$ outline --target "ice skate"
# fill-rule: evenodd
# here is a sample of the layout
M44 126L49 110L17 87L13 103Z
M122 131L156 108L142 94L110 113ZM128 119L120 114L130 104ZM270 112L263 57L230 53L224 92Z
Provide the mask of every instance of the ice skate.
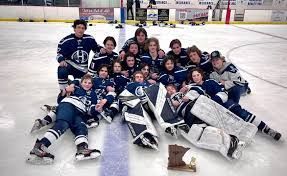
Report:
M77 145L77 152L75 156L76 160L80 161L81 160L85 160L98 158L101 154L101 152L99 150L95 149L88 149L88 144L84 143Z
M31 164L41 165L41 164L45 165L50 164L52 164L54 160L54 155L51 154L47 152L47 148L42 144L40 143L38 139L37 140L33 148L30 152L30 155L26 161Z
M189 132L190 128L187 124L182 124L178 126L178 129L181 134L184 133L185 133L185 134Z
M122 111L120 116L123 122L125 122L125 112L126 112L128 108L129 107L125 105L124 107L123 105Z
M86 123L87 128L94 128L98 126L99 126L99 121L97 121L93 118L89 119L88 119Z
M44 126L45 126L42 122L42 120L40 119L36 119L30 132L31 133L32 133L39 130L40 129Z
M55 113L57 106L51 106L46 104L40 107L40 109L41 109L47 113L51 112L49 111L54 111Z
M277 141L280 140L281 136L282 136L281 133L277 132L277 131L270 128L268 132L266 134L270 136L275 140Z
M233 153L232 154L232 158L237 159L238 159L242 156L242 152L245 148L246 147L246 143L243 141L239 141L237 145L237 147Z
M105 110L100 113L103 118L109 123L111 123L113 119L112 118L110 113L109 110L105 109L107 110Z
M167 128L166 128L165 132L169 134L170 134L176 138L178 137L178 132L177 128L174 127L176 126L172 126Z
M158 150L158 146L157 142L152 138L154 137L150 137L146 136L146 138L143 134L140 138L143 145L146 147L153 149Z
M239 141L239 140L236 136L232 135L230 135L231 139L230 140L230 146L228 151L227 156L234 159L238 159L242 156L242 152L245 148L246 147L246 143L242 141Z
M246 92L247 94L251 94L251 90L249 86L248 85Z

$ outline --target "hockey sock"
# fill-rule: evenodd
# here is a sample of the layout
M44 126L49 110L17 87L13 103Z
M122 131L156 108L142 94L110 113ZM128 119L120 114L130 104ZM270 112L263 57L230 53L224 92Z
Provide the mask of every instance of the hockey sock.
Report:
M266 122L264 122L257 118L256 117L255 115L251 114L250 116L246 121L255 125L258 129L259 130L267 134L268 133L270 129L265 123Z
M42 121L43 125L47 125L55 121L56 117L56 113L54 111L50 111L47 115L47 117L46 115Z
M50 140L45 137L43 138L39 141L41 143L48 148L51 144L51 142L49 141Z
M41 122L43 125L47 125L51 123L52 123L52 119L48 114L47 117L46 115L42 121L41 119Z

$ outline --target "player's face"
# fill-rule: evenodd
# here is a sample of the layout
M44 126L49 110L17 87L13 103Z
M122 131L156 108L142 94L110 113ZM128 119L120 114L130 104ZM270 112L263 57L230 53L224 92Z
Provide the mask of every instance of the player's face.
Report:
M143 74L145 79L146 78L149 76L149 66L146 66L142 68L141 71Z
M115 47L113 42L110 40L108 40L105 45L105 50L106 48L107 53L109 53L109 54L113 52L111 51L113 51Z
M126 62L128 67L134 67L135 63L135 58L133 57L127 57Z
M143 83L144 82L144 78L143 74L136 74L134 80L136 81L134 82Z
M173 50L174 54L179 55L181 51L181 48L179 44L177 43L175 43L172 47L172 52Z
M200 58L198 54L196 53L198 52L191 52L189 55L190 60L194 63L197 64L201 63L200 62Z
M90 90L91 89L93 84L92 85L92 80L90 79L84 79L81 83L82 88L85 90Z
M170 60L169 60L165 63L165 67L167 71L172 71L174 68L174 63Z
M172 94L176 93L176 89L172 86L167 86L166 89L167 89L167 93L170 95L172 95Z
M151 41L149 44L149 48L148 46L149 50L149 52L153 52L151 53L156 52L157 52L157 48L158 50L157 45L155 42Z
M113 68L113 72L116 73L120 73L121 72L121 68L122 68L120 64L121 63L116 62L115 64L114 62Z
M85 31L86 30L84 25L80 24L78 25L74 28L74 30L76 37L81 38L83 35Z
M140 32L139 35L136 36L137 40L138 43L143 44L145 41L146 37L144 33Z
M214 69L219 70L223 67L223 60L220 58L213 58L212 61L212 65Z
M201 84L203 80L203 76L201 75L202 74L197 71L193 71L192 73L192 77L193 81L197 84Z
M129 48L129 52L135 54L133 55L137 55L139 50L138 47L138 45L136 44L131 44Z
M100 78L104 78L104 79L108 77L108 71L107 67L102 67L104 68L101 68L99 72L99 76Z

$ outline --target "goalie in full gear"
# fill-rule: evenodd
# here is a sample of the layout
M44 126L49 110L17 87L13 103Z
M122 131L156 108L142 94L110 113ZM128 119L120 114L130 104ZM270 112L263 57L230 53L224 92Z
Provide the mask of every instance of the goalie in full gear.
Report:
M157 144L157 133L151 121L151 117L155 118L158 122L161 128L166 132L174 136L177 136L177 127L183 124L185 120L178 118L175 112L170 103L169 99L167 99L167 93L165 88L162 84L158 84L150 86L146 81L144 81L142 72L135 72L134 77L136 81L128 85L125 91L120 94L119 98L125 106L131 107L124 113L125 122L126 120L130 129L135 139L141 139L145 132L151 138L148 140L156 142L155 145L151 145L152 148L156 148Z
M242 151L245 147L245 142L239 140L235 135L231 135L227 133L222 129L207 125L204 121L193 115L190 111L196 100L192 101L189 97L185 96L182 92L177 92L175 85L167 85L167 91L170 96L171 94L171 99L172 103L176 109L179 116L183 117L185 119L186 125L180 125L179 128L183 137L197 147L216 151L220 152L222 155L228 159L238 159L242 155Z
M85 118L85 114L96 115L98 114L102 107L97 103L97 97L96 93L92 90L92 77L89 75L84 75L81 81L81 85L75 88L73 92L67 92L63 89L62 94L63 98L59 105L57 109L57 113L56 120L54 126L47 131L42 139L37 139L35 144L33 148L30 152L30 156L28 157L27 162L33 164L51 164L54 159L54 155L50 154L47 149L48 147L70 128L75 136L75 143L77 147L77 152L75 156L77 160L81 160L90 159L96 158L101 155L100 151L96 149L88 149L88 131L86 126L83 122L83 118Z
M143 89L148 87L151 85L146 81L144 81L144 77L141 71L136 71L133 76L134 82L129 83L126 88L119 96L119 98L123 105L125 110L123 110L122 115L123 120L127 123L133 137L133 143L141 146L149 148L158 149L158 135L156 130L152 123L151 119L144 107L148 105L144 96Z
M279 140L282 134L271 128L263 121L257 117L252 113L242 108L239 104L228 98L227 94L224 90L223 86L214 80L209 80L203 81L203 71L198 68L191 70L191 80L195 83L185 86L182 91L185 92L189 89L189 96L196 98L200 95L207 95L200 98L201 104L197 100L198 104L204 105L203 107L199 106L194 107L194 112L198 114L206 112L209 110L214 109L223 112L230 113L230 111L248 123L253 124L257 127L259 131L270 136L275 140ZM196 107L199 111L195 111ZM211 103L204 103L207 101ZM210 99L206 98L210 96Z

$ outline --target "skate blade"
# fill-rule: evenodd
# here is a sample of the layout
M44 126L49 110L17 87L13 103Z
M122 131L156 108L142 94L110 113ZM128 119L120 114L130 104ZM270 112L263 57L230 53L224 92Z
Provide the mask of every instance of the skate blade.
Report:
M42 128L38 126L41 124L35 123L34 124L30 132L31 133L33 133L41 129Z
M28 157L26 161L27 163L35 165L48 165L53 164L53 160L54 161L52 158L46 157L39 157L35 155L32 155Z
M101 156L101 153L97 152L94 152L89 155L91 156L86 156L86 157L83 155L78 155L75 157L77 161L89 160L99 158L97 157Z
M157 145L155 144L150 144L149 146L153 149L155 149L157 152L159 150Z
M155 144L148 143L144 144L145 147L156 150L157 152L159 150L157 145Z
M47 113L49 113L50 110L46 107L48 106L43 105L39 108L42 110Z
M112 121L111 117L105 115L103 111L102 113L100 113L103 118L109 123L113 122Z

